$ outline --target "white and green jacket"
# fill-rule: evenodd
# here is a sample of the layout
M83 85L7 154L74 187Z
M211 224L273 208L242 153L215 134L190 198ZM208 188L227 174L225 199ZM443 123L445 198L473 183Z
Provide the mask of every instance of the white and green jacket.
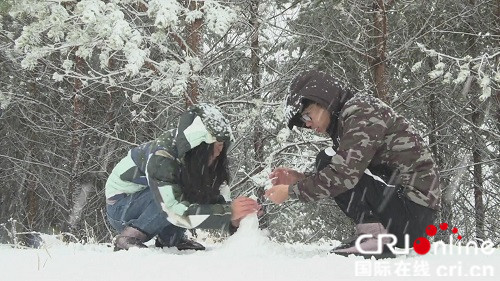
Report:
M226 146L234 139L228 121L215 106L207 104L197 104L181 115L177 128L167 131L154 140L143 144L130 150L125 158L121 160L113 170L106 183L105 193L107 199L119 194L130 194L141 191L146 188L150 188L168 219L173 224L187 229L196 228L219 229L227 230L230 226L231 210L230 206L221 196L220 204L193 204L185 200L182 191L180 180L180 169L185 153L203 142L210 143L217 141L224 141Z

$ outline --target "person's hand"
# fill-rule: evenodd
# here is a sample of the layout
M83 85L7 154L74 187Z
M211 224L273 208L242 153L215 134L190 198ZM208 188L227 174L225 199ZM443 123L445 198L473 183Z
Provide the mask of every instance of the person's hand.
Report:
M289 198L288 191L289 185L288 185L280 184L282 185L277 185L273 186L265 192L265 197L266 197L270 200L276 204L280 204L287 200Z
M241 220L243 218L248 215L252 213L257 212L261 209L261 205L258 204L256 200L246 197L239 197L234 200L233 200L231 204L232 214L231 221L233 225L233 226L238 227Z
M269 176L273 185L292 185L299 181L300 180L305 178L304 174L289 168L281 167L274 169Z

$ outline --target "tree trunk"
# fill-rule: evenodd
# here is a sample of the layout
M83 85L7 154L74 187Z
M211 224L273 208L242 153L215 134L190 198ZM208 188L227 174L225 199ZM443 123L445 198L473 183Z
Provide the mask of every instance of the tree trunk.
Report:
M483 200L483 173L482 164L480 164L482 161L481 151L480 147L482 142L481 137L477 135L473 135L473 150L472 152L474 164L473 170L474 186L475 212L475 216L476 238L480 241L485 239L484 227L485 211ZM481 120L481 114L477 105L477 101L474 101L472 107L473 112L471 116L471 121L475 126L480 127L482 123Z
M188 47L186 51L189 56L200 56L203 42L202 32L203 18L198 18L192 23L188 26L187 31L188 33L186 42ZM192 73L189 79L186 100L186 105L189 106L198 102L198 97L200 93L199 82L194 73ZM190 11L200 9L203 5L204 0L192 0L188 2L188 7Z
M258 12L260 0L251 0L250 7L251 12L250 23L252 27L251 44L251 66L252 88L253 95L255 99L260 99L261 76L260 69L260 53L259 38L260 24L258 16ZM253 142L255 157L256 161L260 163L264 160L263 150L263 139L262 126L259 118L257 117L254 131Z
M472 131L472 155L474 163L473 171L474 191L475 213L475 218L476 238L481 240L485 239L484 227L485 211L483 200L483 180L482 176L483 174L482 167L481 145L483 142L480 136ZM471 112L472 110L471 121L477 129L482 126L482 115L480 109L479 94L476 94L476 91L471 91ZM475 54L475 47L474 47L476 38L472 36L468 35L467 42L469 47L470 53ZM472 8L475 4L475 0L468 0ZM473 88L477 89L477 91L480 91L476 84ZM474 23L469 25L473 27Z
M82 149L82 144L81 140L82 136L81 132L82 128L80 121L83 120L84 108L84 104L82 99L80 93L83 88L83 84L81 80L75 77L74 84L73 109L71 136L71 168L70 181L68 187L68 191L66 195L67 217L67 224L63 229L69 232L73 231L78 221L71 217L73 213L73 209L75 204L74 197L80 184L80 170L82 167L81 163ZM75 71L78 73L84 73L84 67L85 63L84 59L75 55L74 59L75 63Z
M26 177L25 185L26 191L25 197L26 201L26 216L23 225L27 226L29 231L36 230L32 228L36 225L36 215L41 211L39 204L40 199L38 195L36 190L38 185L38 181L36 176L36 167L30 164L27 164L25 172L26 173L25 177ZM38 135L36 133L31 137L35 139L28 146L29 151L28 152L29 154L25 156L27 163L29 163L34 160L36 156L34 144L37 140ZM34 95L40 94L40 92L36 84L37 83L30 83L30 92Z
M372 68L373 66L375 84L376 94L377 97L386 102L388 102L389 98L387 94L387 86L386 63L387 35L387 25L386 6L383 0L374 0L373 6L374 16L374 27L375 49L375 58L372 62Z
M429 134L429 144L438 169L443 169L445 161L443 160L444 156L439 149L439 131L436 131L439 125L438 115L439 117L439 101L435 93L431 93L429 97L427 110L430 117L430 129L433 133ZM452 223L453 217L452 207L454 203L450 200L454 197L449 193L453 192L450 179L441 177L440 185L442 188L442 195L440 216L439 217L438 222L445 222ZM439 232L435 239L449 243L449 235L443 232Z
M250 25L252 26L251 43L251 63L252 91L255 99L261 99L260 90L261 86L260 57L260 53L259 34L260 30L259 9L260 0L250 0ZM263 165L264 158L263 143L263 131L261 119L257 116L255 123L253 137L253 145L256 164L256 167ZM265 199L264 196L265 191L263 186L258 186L256 192L259 200L263 203ZM267 216L266 216L258 222L261 228L268 228L268 223ZM263 210L265 213L265 206Z

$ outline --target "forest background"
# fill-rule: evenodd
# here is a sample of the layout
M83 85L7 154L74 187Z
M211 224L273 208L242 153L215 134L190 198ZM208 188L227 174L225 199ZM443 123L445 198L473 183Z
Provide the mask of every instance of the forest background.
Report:
M110 242L113 235L105 219L104 183L112 168L133 146L152 139L176 124L177 117L192 103L209 102L217 104L231 121L236 140L229 153L232 180L229 185L233 198L239 195L260 195L269 182L266 177L275 166L290 166L302 171L311 170L316 153L329 145L329 139L306 130L288 130L283 120L284 98L291 79L301 71L314 68L328 72L362 92L375 95L411 121L414 127L426 140L439 167L444 198L438 221L458 227L465 241L491 239L498 247L499 237L500 81L500 0L433 0L425 1L391 0L317 0L303 1L229 0L225 1L201 0L81 0L2 0L0 6L0 241L6 243L22 243L26 233L39 232L62 235L71 240L87 242ZM343 239L353 231L352 224L340 212L332 199L308 204L292 202L279 206L268 205L261 223L277 241L309 243L323 239ZM436 237L447 242L447 234Z

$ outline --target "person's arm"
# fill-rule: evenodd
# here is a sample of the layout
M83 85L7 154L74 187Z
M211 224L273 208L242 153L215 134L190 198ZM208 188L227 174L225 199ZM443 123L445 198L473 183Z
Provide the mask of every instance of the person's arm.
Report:
M175 158L167 150L160 149L150 155L146 167L146 174L149 187L152 191L157 202L166 214L169 221L173 224L188 229L195 228L228 229L231 219L231 205L226 203L222 204L209 204L205 205L193 204L182 199L182 191L180 187L176 182L176 175L179 169L179 164Z
M252 199L241 197L236 199L232 202L218 202L215 204L193 204L182 199L182 191L179 185L175 181L175 173L179 167L176 159L164 150L158 150L149 157L146 170L146 175L148 180L148 184L152 191L156 200L167 215L167 219L173 224L177 226L189 229L195 228L228 230L231 233L235 231L239 224L240 219L250 213L258 210L258 204Z
M361 101L349 105L343 113L339 122L343 122L343 132L340 137L339 146L335 154L328 165L317 173L293 185L290 185L288 194L290 198L297 198L301 201L313 201L333 196L336 196L354 187L368 166L377 150L383 143L384 136L387 129L389 116L384 109L380 109Z

